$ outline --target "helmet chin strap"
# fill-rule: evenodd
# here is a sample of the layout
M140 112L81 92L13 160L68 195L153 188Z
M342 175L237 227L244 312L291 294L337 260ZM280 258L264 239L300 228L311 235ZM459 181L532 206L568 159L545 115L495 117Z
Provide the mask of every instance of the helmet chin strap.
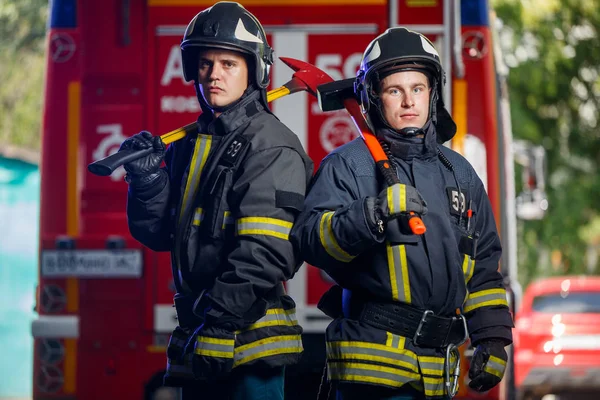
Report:
M416 137L420 135L424 136L425 132L423 128L411 127L406 127L404 128L403 128L398 131L397 132L404 137Z

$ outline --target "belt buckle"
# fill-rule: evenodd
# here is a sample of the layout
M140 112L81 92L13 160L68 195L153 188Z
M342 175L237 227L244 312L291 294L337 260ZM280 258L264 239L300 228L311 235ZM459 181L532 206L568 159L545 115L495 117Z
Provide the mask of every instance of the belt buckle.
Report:
M427 310L423 312L423 313L420 321L414 336L413 339L413 344L418 347L418 337L421 336L421 331L426 321L428 315L432 315L434 314L432 310Z

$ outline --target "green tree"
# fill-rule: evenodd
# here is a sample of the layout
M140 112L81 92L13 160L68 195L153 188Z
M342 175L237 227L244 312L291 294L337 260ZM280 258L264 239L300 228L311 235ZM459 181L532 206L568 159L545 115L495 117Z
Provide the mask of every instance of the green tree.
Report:
M520 237L525 243L519 256L520 278L525 284L537 276L547 274L587 274L589 266L596 263L593 252L588 252L594 242L598 242L600 183L597 172L600 161L600 135L598 129L598 114L600 102L600 48L599 44L600 20L596 2L592 0L554 0L538 1L496 0L494 6L497 14L504 24L500 35L505 54L505 61L511 68L509 79L513 132L515 137L543 145L547 152L549 209L545 219L521 223ZM554 269L549 266L550 258L561 265ZM542 257L551 253L555 257Z
M47 0L1 0L0 5L0 83L0 144L9 144L34 149L39 149L43 98L44 52L45 27L47 16Z

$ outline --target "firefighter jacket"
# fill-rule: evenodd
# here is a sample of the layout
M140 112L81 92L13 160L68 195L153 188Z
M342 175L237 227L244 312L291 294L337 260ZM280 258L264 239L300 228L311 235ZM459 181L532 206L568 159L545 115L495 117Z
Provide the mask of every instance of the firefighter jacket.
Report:
M171 251L172 269L177 292L175 303L180 325L172 336L169 348L169 365L167 374L191 379L190 364L204 364L226 373L229 369L244 365L280 366L295 363L302 353L301 329L295 317L295 303L285 293L282 282L292 277L301 262L289 239L290 230L303 205L306 187L313 170L312 162L305 153L297 137L261 104L259 90L243 95L239 103L213 120L207 113L198 118L198 133L187 136L168 148L160 178L151 187L139 188L130 187L127 208L128 222L132 236L154 251ZM181 354L181 350L192 342L193 353ZM209 319L204 313L218 312ZM206 368L195 376L208 374Z
M327 272L345 292L331 290L339 304L331 306L328 294L321 299L320 309L335 310L327 314L334 318L326 331L329 378L335 381L373 384L394 387L409 383L423 391L427 397L443 396L444 348L424 348L415 344L412 337L406 337L365 323L351 313L349 297L373 300L385 305L409 305L421 312L429 310L436 316L455 316L458 310L465 315L472 343L493 337L510 344L512 321L507 304L506 293L498 269L501 247L490 204L483 185L472 167L461 155L436 143L435 128L430 124L424 138L403 138L390 131L377 132L386 144L401 183L416 187L427 203L428 212L422 218L428 230L421 236L399 229L391 239L378 232L368 216L368 198L376 197L385 186L365 143L359 138L338 148L323 160L310 186L304 209L292 231L292 240L298 243L307 262ZM393 307L391 313L400 314L399 307ZM467 215L468 208L472 210L471 219Z

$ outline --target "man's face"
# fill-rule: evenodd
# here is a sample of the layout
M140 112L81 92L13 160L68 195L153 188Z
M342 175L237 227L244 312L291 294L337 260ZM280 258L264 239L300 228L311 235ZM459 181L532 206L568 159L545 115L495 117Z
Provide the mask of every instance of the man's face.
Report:
M428 120L429 112L430 90L428 80L426 75L417 71L400 71L384 78L380 84L380 96L383 116L389 125L394 129L398 131L406 127L422 128Z
M248 69L245 57L240 53L233 51L222 49L208 49L200 52L199 59L198 80L204 99L211 108L218 107L224 107L240 98L248 86Z

